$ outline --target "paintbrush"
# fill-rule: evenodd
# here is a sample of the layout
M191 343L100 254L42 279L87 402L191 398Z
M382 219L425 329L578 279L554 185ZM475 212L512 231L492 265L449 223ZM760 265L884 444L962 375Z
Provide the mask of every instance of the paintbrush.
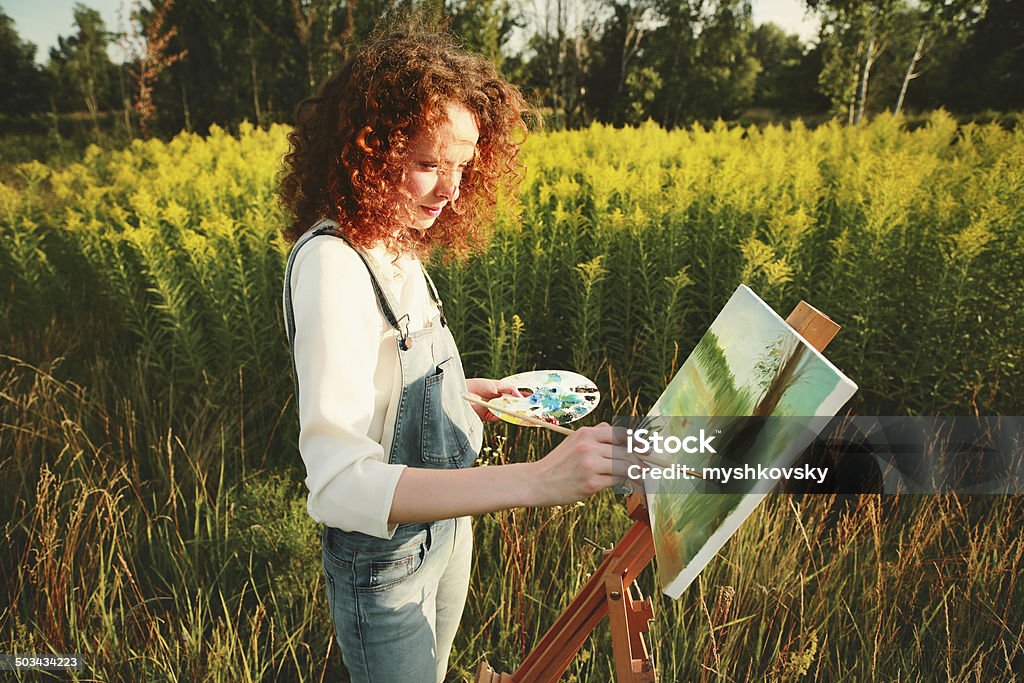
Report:
M471 403L485 407L495 412L505 414L533 425L547 429L563 435L570 435L574 433L573 429L545 421L539 418L495 405L469 394L463 394L463 398ZM644 462L661 468L670 468L674 464L655 456L638 454L634 453L633 455ZM703 479L703 475L692 469L686 468L688 475L694 477Z

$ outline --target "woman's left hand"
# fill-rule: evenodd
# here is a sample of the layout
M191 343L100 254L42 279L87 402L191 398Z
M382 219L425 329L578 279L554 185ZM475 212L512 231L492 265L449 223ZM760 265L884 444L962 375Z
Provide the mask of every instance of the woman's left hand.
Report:
M504 395L509 395L519 398L523 396L513 384L499 380L480 378L471 378L466 380L466 385L469 393L485 401ZM477 404L471 404L473 409L484 422L496 422L501 419L485 407Z

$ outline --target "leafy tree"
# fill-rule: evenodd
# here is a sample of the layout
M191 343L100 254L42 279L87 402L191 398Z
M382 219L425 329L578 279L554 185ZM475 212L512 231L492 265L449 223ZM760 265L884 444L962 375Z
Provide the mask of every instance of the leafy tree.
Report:
M462 0L449 6L452 31L461 38L468 49L484 55L500 68L504 59L503 51L514 29L523 25L523 19L509 0Z
M0 113L8 115L22 115L44 110L46 105L45 85L41 71L34 62L36 46L21 39L16 30L12 19L0 10L0 62L5 66L0 72Z
M963 110L975 112L985 108L1004 111L1024 109L1024 4L1018 0L989 0L987 11L977 24L951 69L950 100Z
M526 86L537 94L543 107L549 110L554 118L553 125L558 128L582 126L589 122L590 116L587 110L587 83L594 64L594 48L598 31L597 22L583 0L547 0L538 28L527 45L531 56L526 71Z
M306 80L309 90L313 90L328 74L332 65L343 52L343 46L354 38L356 30L353 2L343 2L339 0L290 0L290 8L294 20L295 34L301 49L306 75Z
M609 15L595 46L594 66L587 82L588 103L600 120L617 124L639 124L648 115L650 106L662 84L660 76L650 63L649 51L645 51L655 18L654 0L608 0Z
M795 93L801 89L802 65L805 53L805 47L797 34L787 34L776 24L769 22L757 27L751 35L751 48L753 56L758 60L761 70L756 79L754 99L756 105L772 108L789 110L793 108Z
M652 112L656 120L666 127L676 127L693 115L693 74L695 67L700 21L699 1L676 2L669 0L658 0L656 8L660 23L650 37L652 60L661 79L662 86L652 105Z
M752 102L757 75L762 68L751 50L750 35L753 29L750 4L747 0L719 0L704 20L697 45L698 49L695 74L695 85L699 98L695 109L698 115L708 118L715 117L734 117Z
M662 22L651 37L652 50L663 85L653 105L657 120L667 127L674 127L696 118L733 117L752 102L759 65L751 51L750 38L752 27L750 5L747 0L687 0L683 2L659 0L658 13Z
M813 45L803 55L799 64L791 75L792 81L789 100L791 106L781 108L791 113L806 113L821 114L827 112L829 108L829 101L820 91L818 83L819 75L823 68L822 48L818 45Z
M147 138L150 134L150 123L156 111L152 96L155 81L166 68L185 57L187 50L172 53L168 52L168 44L178 31L175 27L166 25L167 14L173 8L174 0L166 0L162 4L155 8L148 18L141 32L134 27L131 33L131 50L135 63L130 75L134 80L134 108L138 115L140 131ZM132 14L133 23L140 21L142 16L141 1L136 0L136 7Z
M77 33L70 37L58 36L58 47L50 50L50 68L61 84L70 86L85 105L98 135L100 130L98 116L101 108L110 108L112 97L112 75L115 69L106 51L111 37L99 12L76 2L73 12Z
M915 79L922 75L923 60L930 54L937 43L952 38L961 42L984 11L984 5L974 0L922 0L919 8L913 8L909 13L912 23L911 34L918 37L911 50L905 50L909 57L903 54L903 61L907 64L894 110L898 114L903 109L910 83Z
M849 124L857 124L863 119L867 103L872 69L880 56L887 49L898 15L904 8L903 0L806 0L809 7L817 12L821 20L819 39L823 49L823 67L819 80L823 92L830 100L837 113L846 110Z
M173 4L166 21L177 28L177 34L167 46L170 53L187 51L188 57L170 67L161 78L167 80L167 87L158 88L155 94L162 129L169 132L184 127L204 132L213 124L230 126L247 119L263 124L283 119L293 104L309 92L308 79L311 70L315 79L321 69L319 51L301 43L292 4L270 0L192 0ZM310 31L315 31L324 19L322 14L316 13L316 21ZM306 12L313 12L308 5L304 5Z

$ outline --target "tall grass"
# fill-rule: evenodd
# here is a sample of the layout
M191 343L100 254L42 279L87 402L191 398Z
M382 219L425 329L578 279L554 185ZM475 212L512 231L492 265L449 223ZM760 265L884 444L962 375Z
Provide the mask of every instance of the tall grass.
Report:
M0 515L7 552L1 553L0 652L81 652L87 664L82 680L337 680L341 669L324 602L316 527L306 516L279 294L285 251L271 194L284 131L244 129L237 138L218 132L108 151L91 148L80 162L60 169L29 162L12 168L0 190ZM907 133L896 119L880 118L867 127L660 130L603 128L536 136L529 141L521 227L502 215L490 249L466 263L435 263L433 269L470 373L497 376L533 367L570 367L597 379L606 396L599 418L645 411L738 283L747 282L783 315L803 297L845 325L828 355L862 386L854 408L865 413L1020 413L1024 277L1024 133L990 126L963 126L939 112L926 127ZM1024 591L1020 583L1024 502L1017 498L843 499L775 496L760 508L679 602L656 599L655 652L664 680L987 680L1008 679L1024 670ZM601 560L584 537L607 546L630 524L620 500L605 493L577 507L503 512L476 519L476 563L469 603L453 655L451 679L468 678L484 652L495 667L512 670ZM501 425L490 433L482 460L491 465L541 456L554 444L551 436ZM571 665L573 680L612 680L608 633L601 630ZM653 571L640 582L654 594Z

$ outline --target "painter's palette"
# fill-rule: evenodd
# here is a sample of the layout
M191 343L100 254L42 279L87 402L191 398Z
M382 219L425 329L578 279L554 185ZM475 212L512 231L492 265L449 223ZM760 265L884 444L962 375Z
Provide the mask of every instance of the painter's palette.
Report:
M523 394L523 398L504 395L489 402L498 407L531 416L553 424L564 425L578 420L593 411L600 401L600 393L595 383L582 375L573 372L560 370L537 370L512 375L501 380L513 384ZM527 422L518 419L514 416L492 411L499 418L510 423L530 426Z

